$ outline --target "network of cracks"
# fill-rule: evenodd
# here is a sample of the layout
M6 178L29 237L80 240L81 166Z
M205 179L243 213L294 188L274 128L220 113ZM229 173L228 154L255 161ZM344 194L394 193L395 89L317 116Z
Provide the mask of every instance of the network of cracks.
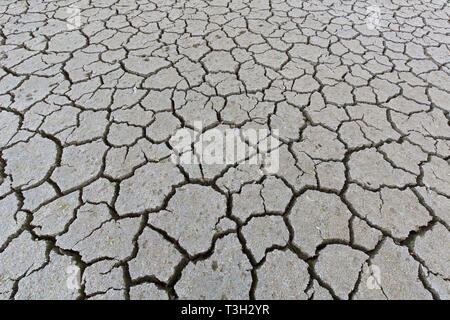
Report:
M0 0L0 262L0 299L450 299L450 128L450 69L450 8L446 1L266 0L93 0ZM187 164L170 161L174 146L170 139L182 128L197 134L227 129L276 131L279 170L270 173L247 161L219 164ZM193 124L202 121L202 132ZM242 137L242 142L252 148L251 142Z

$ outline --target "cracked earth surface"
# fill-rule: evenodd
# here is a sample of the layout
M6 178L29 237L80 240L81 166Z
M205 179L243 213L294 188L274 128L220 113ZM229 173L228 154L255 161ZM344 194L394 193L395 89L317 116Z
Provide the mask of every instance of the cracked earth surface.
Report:
M450 8L445 1L377 1L382 13L377 29L367 27L369 2L348 0L307 1L287 0L161 0L27 1L0 0L0 299L450 299L450 132L449 127L450 91ZM232 128L278 130L279 171L269 174L260 167L242 162L220 165L176 164L169 160L173 147L171 139L179 128L198 131L193 122L202 120L204 130ZM81 289L68 288L68 266L80 268ZM68 7L80 9L81 27L67 29Z

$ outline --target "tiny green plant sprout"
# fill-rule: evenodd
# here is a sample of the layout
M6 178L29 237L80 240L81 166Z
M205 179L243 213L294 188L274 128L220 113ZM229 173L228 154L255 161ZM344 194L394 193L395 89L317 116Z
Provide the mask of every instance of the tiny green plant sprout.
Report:
M62 202L59 206L60 209L62 209L62 213L65 214L66 210L70 208L69 207L67 204L63 203Z
M114 240L111 236L107 236L106 239L109 244L112 245L114 244Z

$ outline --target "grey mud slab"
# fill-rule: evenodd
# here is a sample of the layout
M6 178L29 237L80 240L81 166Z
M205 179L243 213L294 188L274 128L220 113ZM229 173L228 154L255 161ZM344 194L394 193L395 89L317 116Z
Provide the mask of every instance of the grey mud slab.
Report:
M329 0L325 1L271 0L94 0L0 0L0 263L0 299L450 299L450 7L446 0ZM219 163L173 161L180 130L195 137L183 152L198 158L203 136L234 129L236 141L253 155ZM267 133L254 141L246 134L251 128ZM276 170L269 170L268 158L277 163ZM266 141L277 141L264 149Z

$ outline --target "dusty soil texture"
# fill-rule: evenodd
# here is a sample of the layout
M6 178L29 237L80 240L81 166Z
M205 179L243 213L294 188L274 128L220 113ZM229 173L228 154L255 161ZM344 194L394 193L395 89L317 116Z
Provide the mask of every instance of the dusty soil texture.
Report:
M450 7L445 0L404 1L194 0L83 0L0 0L0 299L450 299L450 113ZM173 161L176 134L183 130L196 137L186 152L197 155L199 137L233 129L242 145L261 156L276 155L277 170L267 170L267 162L253 163L246 157L225 163L190 163ZM253 143L246 135L251 129L269 132ZM264 150L262 141L279 141Z

